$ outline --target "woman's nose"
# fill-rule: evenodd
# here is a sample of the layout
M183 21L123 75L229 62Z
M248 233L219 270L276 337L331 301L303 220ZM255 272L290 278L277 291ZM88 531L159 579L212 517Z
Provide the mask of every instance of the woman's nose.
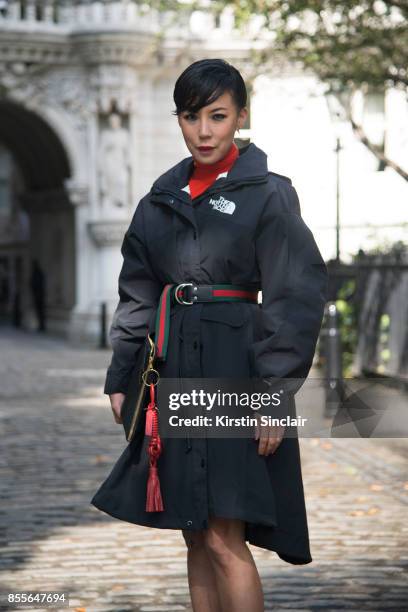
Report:
M211 134L208 121L204 120L201 120L199 124L199 135L202 137L211 135Z

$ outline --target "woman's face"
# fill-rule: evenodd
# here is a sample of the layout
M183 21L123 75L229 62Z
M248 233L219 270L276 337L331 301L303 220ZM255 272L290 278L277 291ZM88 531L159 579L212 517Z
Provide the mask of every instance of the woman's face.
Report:
M178 115L178 120L186 145L194 159L204 164L212 164L223 158L230 149L236 130L244 125L248 112L246 107L238 112L230 92L225 92L212 103L202 108L196 113L184 111ZM209 151L200 150L200 147L210 147Z

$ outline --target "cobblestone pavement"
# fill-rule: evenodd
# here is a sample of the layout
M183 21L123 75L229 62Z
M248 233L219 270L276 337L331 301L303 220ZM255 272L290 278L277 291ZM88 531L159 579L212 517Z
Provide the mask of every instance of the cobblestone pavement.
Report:
M90 505L89 500L124 447L122 428L115 424L101 388L111 351L74 348L61 340L23 332L4 330L0 332L1 352L0 375L0 425L2 445L0 460L0 560L2 592L63 591L70 593L70 609L87 612L132 610L142 612L191 610L186 572L184 541L179 531L143 528L108 517ZM407 518L408 480L407 468L408 444L406 439L309 439L301 439L302 462L313 562L304 566L293 566L281 561L275 553L251 546L262 580L267 610L407 610L408 526ZM13 609L4 604L2 610Z

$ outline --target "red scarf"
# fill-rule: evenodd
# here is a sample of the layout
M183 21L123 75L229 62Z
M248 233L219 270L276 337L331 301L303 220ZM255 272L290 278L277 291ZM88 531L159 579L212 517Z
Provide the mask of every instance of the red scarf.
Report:
M189 181L190 194L192 199L203 193L215 180L219 174L230 170L236 159L239 155L239 150L236 144L232 142L230 149L224 157L215 163L209 164L205 164L194 159L194 169Z

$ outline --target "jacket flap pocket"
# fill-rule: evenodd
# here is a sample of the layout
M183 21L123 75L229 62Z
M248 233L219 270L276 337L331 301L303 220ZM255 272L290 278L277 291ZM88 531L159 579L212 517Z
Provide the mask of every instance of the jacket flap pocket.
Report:
M248 312L243 303L227 302L221 303L204 303L201 315L201 319L204 320L219 322L234 327L241 327L249 318Z

